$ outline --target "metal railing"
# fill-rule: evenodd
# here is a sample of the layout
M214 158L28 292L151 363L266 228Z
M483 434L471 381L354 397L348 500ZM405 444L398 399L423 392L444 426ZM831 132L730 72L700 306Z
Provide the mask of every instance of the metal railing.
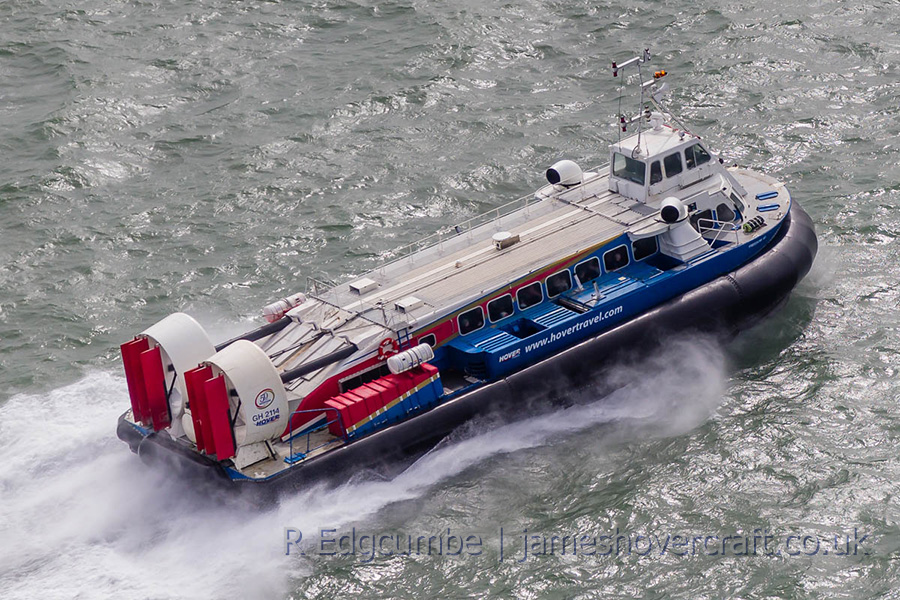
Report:
M315 296L327 292L334 286L331 284L319 280L310 276L306 276L306 289L307 295Z
M399 248L393 251L394 258L385 260L375 270L382 270L393 264L409 258L415 253L435 246L439 246L446 240L452 239L462 235L470 235L473 230L488 223L495 222L498 228L502 226L502 218L524 208L526 216L528 207L540 201L536 196L536 191L528 194L454 225L444 228L433 234ZM600 173L604 165L587 168L587 172ZM568 190L575 190L585 185L587 181Z
M292 412L289 419L289 424L293 423L294 416L303 413L307 414L314 413L327 413L332 410L337 417L328 421L327 417L325 422L306 431L302 431L291 435L288 441L290 454L284 459L287 464L292 465L303 460L312 452L333 443L333 440L326 441L314 447L311 447L311 435L316 432L320 431L333 423L337 422L342 431L346 432L340 413L337 409L330 407L325 407L318 409L299 409ZM306 452L294 451L294 439L306 436Z
M488 211L479 214L457 224L440 229L435 233L390 251L391 256L378 264L373 270L383 272L387 267L408 259L416 253L436 246L440 246L445 242L463 235L470 236L475 229L489 223L495 222L498 229L502 227L503 218L523 209L527 217L529 207L545 199L536 197L537 192L532 192ZM334 285L307 276L307 293L320 300L333 289ZM601 177L607 165L602 164L585 169L584 173L594 173ZM594 177L590 180L566 189L567 192L583 188L587 184L594 181L598 178Z
M394 320L385 309L381 303L366 303L359 299L349 300L347 306L341 306L340 299L335 285L326 283L311 277L307 276L306 294L310 298L317 300L324 305L338 311L350 313L363 320L373 325L388 328L397 332L394 326ZM380 313L382 317L382 322L364 314L372 312Z
M502 218L521 209L527 209L530 204L537 201L531 193L454 225L442 229L435 233L399 248L392 252L397 256L381 264L378 269L382 269L391 264L408 258L416 252L440 245L445 241L465 234L470 235L473 230L485 224L497 221L498 228L502 223Z
M709 242L711 246L721 239L732 234L734 235L734 244L739 245L739 233L741 229L740 225L733 223L735 222L722 221L706 218L699 218L697 220L698 232L702 235L711 231L717 232L712 239L704 238Z

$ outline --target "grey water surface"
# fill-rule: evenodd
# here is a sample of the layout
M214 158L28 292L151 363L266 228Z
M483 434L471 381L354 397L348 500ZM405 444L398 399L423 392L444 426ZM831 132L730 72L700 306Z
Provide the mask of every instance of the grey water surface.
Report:
M691 598L900 598L898 343L900 199L900 2L593 2L530 0L504 2L323 0L294 2L23 0L0 3L0 598L334 598L338 597ZM550 163L568 157L585 166L604 163L621 92L608 67L648 46L669 77L670 105L726 159L782 178L816 223L821 249L813 271L779 313L728 345L688 337L617 369L618 388L561 411L471 424L391 481L359 474L334 490L316 486L262 508L198 493L139 462L115 437L115 419L128 405L118 344L172 311L186 310L220 340L258 323L262 305L305 287L307 277L334 281L366 271L407 243L534 190ZM419 537L442 543L441 552L409 551ZM343 557L335 538L356 535L356 552Z

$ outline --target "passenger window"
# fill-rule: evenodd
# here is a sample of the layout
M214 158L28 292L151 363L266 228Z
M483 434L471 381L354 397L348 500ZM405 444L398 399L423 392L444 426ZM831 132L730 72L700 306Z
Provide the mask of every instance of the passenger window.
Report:
M513 300L510 294L505 295L495 299L488 303L488 315L491 322L496 322L510 315L514 312Z
M419 338L418 343L419 345L423 344L427 344L433 348L436 346L436 334L429 334Z
M604 266L607 272L611 272L620 269L629 263L629 259L626 246L625 245L621 245L603 254Z
M571 274L567 269L550 276L546 280L546 284L548 296L550 298L557 296L572 288Z
M519 309L524 310L540 303L543 299L543 292L540 282L536 282L518 290L516 295Z
M734 210L725 203L720 203L716 209L717 216L719 221L728 222L733 221L736 216Z
M458 319L459 331L462 336L482 328L484 325L484 317L483 310L480 306L463 313L459 315Z
M596 257L592 258L575 266L575 274L579 282L582 284L586 283L600 276L601 272L599 259Z
M659 161L655 161L651 163L650 176L650 185L661 182L663 179L662 173L661 166Z
M671 177L682 172L683 168L682 169L681 153L675 153L664 158L664 162L666 177Z
M642 260L656 253L658 249L658 246L656 237L650 237L637 240L632 243L632 248L634 259L638 261Z

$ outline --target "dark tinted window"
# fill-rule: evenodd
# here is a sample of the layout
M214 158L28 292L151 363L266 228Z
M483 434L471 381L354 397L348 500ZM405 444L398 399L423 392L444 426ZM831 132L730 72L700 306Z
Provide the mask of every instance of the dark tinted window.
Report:
M681 153L675 153L664 158L664 162L666 177L671 177L682 172L683 168L682 169Z
M577 265L574 270L578 281L583 284L597 278L601 274L600 263L598 257L594 257Z
M605 270L609 272L614 271L623 267L629 263L629 259L626 246L624 244L606 252L603 256Z
M550 276L546 280L546 284L548 296L551 298L571 289L572 285L571 276L568 270L564 270Z
M720 203L716 209L717 217L719 221L733 221L736 216L734 210L725 203Z
M512 296L508 294L495 299L488 303L488 312L489 318L493 323L513 314L514 309Z
M543 294L540 282L536 282L523 288L519 289L516 295L518 304L520 310L524 310L539 303L543 300Z
M482 328L484 324L484 317L482 307L477 307L459 315L458 322L460 334L464 335L471 332Z
M690 222L697 230L701 231L712 228L713 224L711 221L712 219L712 209L708 209L703 211L695 213L690 217Z
M618 177L643 185L645 181L645 163L631 158L619 153L614 153L613 174Z
M650 237L637 240L632 243L632 248L634 260L639 261L656 253L658 249L657 241L656 237Z
M429 334L418 339L418 344L426 344L434 348L436 345L436 338L435 334Z
M650 185L661 182L663 178L660 162L655 160L651 165L650 174Z

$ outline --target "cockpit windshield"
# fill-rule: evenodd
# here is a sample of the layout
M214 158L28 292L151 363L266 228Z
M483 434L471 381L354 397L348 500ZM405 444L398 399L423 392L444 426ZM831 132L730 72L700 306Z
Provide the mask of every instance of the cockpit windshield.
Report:
M614 153L613 166L613 175L644 186L646 173L646 166L644 162L633 159L621 153Z

